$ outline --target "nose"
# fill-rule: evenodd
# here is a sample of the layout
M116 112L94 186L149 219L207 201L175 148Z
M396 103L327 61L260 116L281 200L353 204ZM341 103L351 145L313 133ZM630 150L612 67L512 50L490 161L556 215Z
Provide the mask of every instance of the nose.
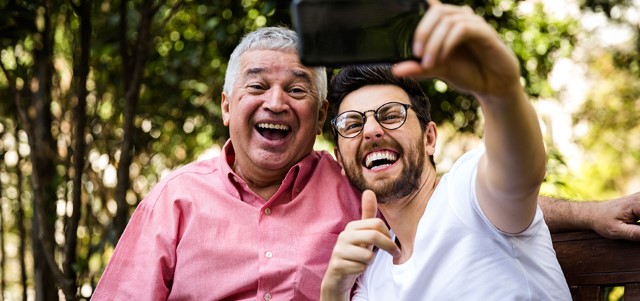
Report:
M263 107L268 110L275 113L279 113L287 110L288 105L287 104L285 91L279 86L272 86L268 91L265 95L264 94L265 99L263 103Z
M384 134L384 130L375 117L375 113L372 111L364 112L366 119L363 126L362 134L365 139L372 139L381 138Z

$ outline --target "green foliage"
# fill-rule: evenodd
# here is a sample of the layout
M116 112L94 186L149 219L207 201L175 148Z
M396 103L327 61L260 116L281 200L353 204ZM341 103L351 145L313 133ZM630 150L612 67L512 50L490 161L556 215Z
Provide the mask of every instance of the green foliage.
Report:
M4 0L0 2L0 48L4 49L7 47L15 45L15 42L36 31L36 21L35 23L37 5L34 4L29 1L12 1Z
M640 142L635 137L640 134L640 82L633 69L622 68L616 61L617 55L608 51L602 51L594 54L591 66L600 76L594 79L594 86L592 92L581 109L574 117L574 123L588 125L588 130L585 135L580 138L579 143L585 147L587 158L580 173L583 175L582 181L587 185L581 185L587 194L602 194L615 195L626 189L626 184L629 178L635 178L636 168L640 162ZM590 179L599 179L596 182Z

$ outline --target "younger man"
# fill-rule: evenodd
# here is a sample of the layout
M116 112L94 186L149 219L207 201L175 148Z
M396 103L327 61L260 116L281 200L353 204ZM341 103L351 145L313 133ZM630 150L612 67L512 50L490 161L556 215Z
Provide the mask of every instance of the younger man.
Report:
M519 80L519 68L516 58L500 40L491 26L467 8L433 3L416 31L414 52L423 58L421 62L405 62L394 67L396 75L418 74L442 79L458 89L474 95L479 101L485 117L485 150L476 150L463 155L444 176L438 178L432 158L436 148L437 130L430 118L429 102L417 83L413 79L394 76L389 65L344 67L332 83L329 98L334 113L332 123L337 135L336 157L352 183L364 192L362 200L362 219L349 223L338 239L322 284L321 300L347 300L357 276L364 271L357 284L353 300L570 300L571 296L551 243L549 230L537 205L538 192L545 173L546 157L538 121ZM375 216L378 207L387 224ZM386 251L373 251L374 246Z

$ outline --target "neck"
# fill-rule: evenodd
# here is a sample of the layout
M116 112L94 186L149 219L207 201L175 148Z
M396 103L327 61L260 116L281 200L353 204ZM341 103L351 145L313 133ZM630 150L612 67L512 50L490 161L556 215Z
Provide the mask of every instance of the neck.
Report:
M379 204L379 209L385 218L390 227L394 232L398 241L400 242L402 253L401 257L394 259L394 263L399 264L405 262L411 257L412 253L418 224L423 215L430 198L435 190L439 179L436 176L435 169L431 166L423 179L419 188L409 195L399 200L383 204Z
M278 172L264 172L244 173L242 168L238 164L234 164L232 168L237 175L244 180L250 189L264 200L267 201L277 192L281 185L286 173Z

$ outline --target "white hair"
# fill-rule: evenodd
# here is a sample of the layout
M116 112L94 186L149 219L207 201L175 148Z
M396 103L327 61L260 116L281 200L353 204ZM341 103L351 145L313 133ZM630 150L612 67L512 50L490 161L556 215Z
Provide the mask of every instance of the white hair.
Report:
M240 74L240 65L239 58L243 53L253 50L267 50L290 51L297 53L298 38L294 30L283 27L263 27L247 34L236 47L230 57L225 76L225 82L223 87L223 91L230 96L234 85ZM318 93L318 104L326 99L327 93L327 77L325 67L314 67L312 69Z

